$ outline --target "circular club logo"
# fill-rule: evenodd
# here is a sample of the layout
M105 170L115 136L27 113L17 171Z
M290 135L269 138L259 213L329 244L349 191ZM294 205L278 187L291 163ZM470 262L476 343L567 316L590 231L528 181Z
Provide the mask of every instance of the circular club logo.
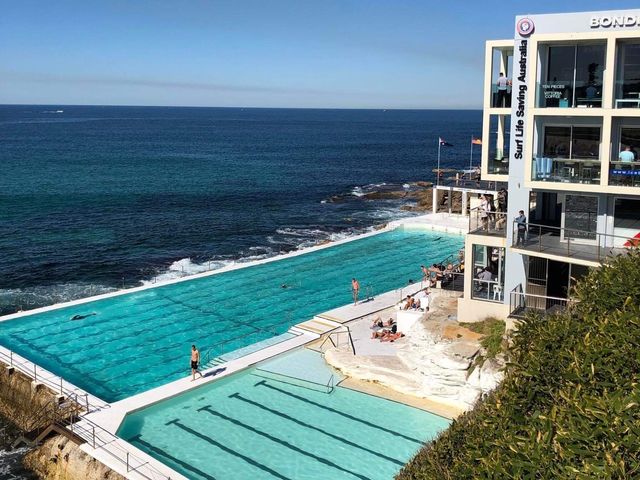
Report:
M522 18L517 22L516 29L519 34L524 37L531 35L534 31L535 27L533 21L528 18Z

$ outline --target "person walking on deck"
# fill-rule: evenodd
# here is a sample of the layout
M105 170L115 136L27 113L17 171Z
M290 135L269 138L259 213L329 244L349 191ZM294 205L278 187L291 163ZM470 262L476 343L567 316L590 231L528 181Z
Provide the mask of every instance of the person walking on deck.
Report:
M520 246L520 245L524 246L525 242L526 235L527 229L527 220L523 210L519 210L519 216L515 219L517 230L517 237L516 246Z
M198 370L200 361L200 353L196 346L192 344L191 357L191 361L192 381L196 380L195 379L195 375L198 374L201 378L203 377L202 373Z
M352 278L352 292L354 303L355 306L357 303L360 287L358 280L356 278Z

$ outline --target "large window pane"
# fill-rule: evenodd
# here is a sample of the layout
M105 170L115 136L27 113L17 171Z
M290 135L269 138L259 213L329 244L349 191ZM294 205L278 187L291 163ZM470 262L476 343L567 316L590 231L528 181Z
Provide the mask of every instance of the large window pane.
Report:
M609 185L624 186L636 187L640 186L640 163L638 154L640 151L640 127L629 127L620 129L620 142L618 150L614 149L611 164L611 168L609 176Z
M532 178L536 180L558 182L600 184L601 162L599 156L601 127L583 126L545 126L543 130L543 136L542 153L535 156L532 166Z
M483 245L473 245L473 278L472 298L482 300L500 302L504 301L504 263L505 249L501 247L491 247Z
M541 47L541 60L543 67L543 73L538 84L538 107L546 107L566 108L573 107L602 107L603 73L605 68L606 44L596 44L553 45Z
M640 43L620 43L618 47L616 81L616 99L615 104L616 108L636 108L640 107Z
M541 106L552 107L568 107L572 106L573 96L573 86L575 59L575 46L550 46L548 52L548 58L546 82L542 87L542 93L546 102Z
M602 97L603 74L605 59L605 45L577 45L576 61L575 94L576 105L581 106L593 107L596 106L600 108Z
M571 158L578 159L592 159L599 161L600 129L599 127L573 127Z
M549 157L569 157L571 140L571 127L549 126L544 128L544 156Z

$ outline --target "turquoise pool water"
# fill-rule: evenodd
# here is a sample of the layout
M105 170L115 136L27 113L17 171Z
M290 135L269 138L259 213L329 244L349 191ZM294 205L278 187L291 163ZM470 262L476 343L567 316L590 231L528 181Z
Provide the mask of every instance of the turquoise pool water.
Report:
M115 401L169 382L188 374L191 343L198 345L203 355L211 349L217 355L236 350L285 332L289 326L351 301L350 280L354 276L360 279L363 291L369 289L373 295L408 284L409 279L420 280L420 263L433 263L463 247L463 237L436 233L401 229L376 235L306 254L197 279L25 317L0 323L0 343L106 401ZM71 321L72 316L93 314L81 320Z
M421 410L337 386L330 394L289 383L272 378L265 378L253 369L209 384L127 416L117 435L189 478L206 480L219 479L232 480L263 479L298 480L339 479L390 480L421 446L448 426L448 420ZM284 357L291 364L310 364L308 353L301 359L298 351Z

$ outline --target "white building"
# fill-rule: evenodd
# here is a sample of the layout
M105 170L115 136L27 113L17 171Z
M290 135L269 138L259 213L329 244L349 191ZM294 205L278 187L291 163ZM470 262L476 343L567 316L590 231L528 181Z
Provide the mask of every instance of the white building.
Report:
M476 210L471 212L473 226L466 240L465 293L459 304L459 318L480 320L488 315L503 317L527 308L548 309L564 303L574 282L586 272L587 267L600 265L607 255L622 253L640 237L640 10L521 16L516 17L514 40L488 41L486 45L482 151L482 179L508 182L508 199L506 213L497 212L485 218ZM523 244L518 245L518 231L513 222L521 209L527 217L527 228ZM511 82L505 88L500 73ZM485 268L489 273L479 274Z

